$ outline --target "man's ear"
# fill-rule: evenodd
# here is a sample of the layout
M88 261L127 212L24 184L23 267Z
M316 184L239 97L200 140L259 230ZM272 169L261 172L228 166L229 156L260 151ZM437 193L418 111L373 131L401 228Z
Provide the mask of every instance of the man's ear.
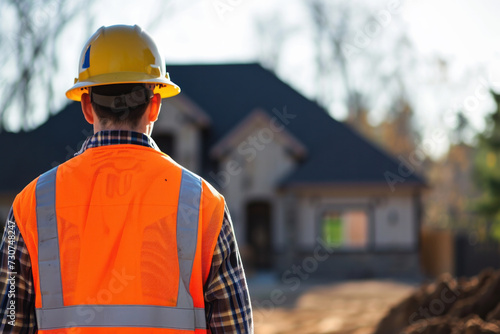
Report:
M151 98L148 118L149 122L155 122L158 118L161 106L161 95L157 93Z
M89 124L94 124L94 116L92 107L89 94L85 93L81 95L81 105L84 116L86 120Z

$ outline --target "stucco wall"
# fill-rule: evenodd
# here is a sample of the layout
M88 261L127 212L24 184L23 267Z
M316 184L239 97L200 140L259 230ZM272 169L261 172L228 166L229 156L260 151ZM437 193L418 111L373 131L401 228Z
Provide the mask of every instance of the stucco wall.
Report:
M200 129L186 114L173 104L167 102L163 102L158 120L155 124L153 132L153 138L162 134L169 134L173 136L175 145L174 149L176 161L185 167L195 172L200 172L200 159L201 155L200 148Z
M366 210L368 214L369 224L369 250L414 250L418 241L416 211L414 200L411 194L395 197L375 197L351 196L347 197L309 194L296 197L297 213L297 243L299 250L307 251L315 247L320 233L320 220L323 212L330 209L352 208ZM283 227L279 231L280 235L276 236L276 241L280 244L279 249L283 248L285 231ZM285 227L286 223L280 221L279 225ZM363 189L358 192L363 195Z
M218 183L221 190L227 201L233 220L237 237L240 245L244 246L246 242L245 234L246 226L246 207L249 202L259 200L268 201L271 205L273 223L278 221L282 221L279 198L276 195L276 189L281 179L289 173L294 167L295 163L292 157L288 154L283 146L277 141L272 141L261 145L262 149L255 149L255 155L241 154L237 148L220 161L218 174L208 178L208 182ZM272 237L275 241L279 232L276 225L273 225ZM217 179L221 176L220 172L227 172L225 179ZM249 136L256 136L259 129L257 129Z
M393 248L395 247L412 249L416 247L418 240L416 214L415 204L412 197L408 196L406 197L392 197L382 200L377 206L375 211L374 242L377 249Z

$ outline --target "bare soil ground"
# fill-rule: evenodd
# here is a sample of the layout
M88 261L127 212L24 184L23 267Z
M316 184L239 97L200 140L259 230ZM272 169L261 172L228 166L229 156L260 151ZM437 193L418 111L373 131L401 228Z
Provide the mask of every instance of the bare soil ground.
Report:
M370 281L350 281L319 285L303 284L293 292L290 286L269 285L265 286L251 284L250 288L254 308L255 334L297 333L304 334L370 334L374 332L377 325L393 306L409 296L417 289L415 284L408 284L389 281Z
M433 282L423 285L413 294L396 305L379 324L376 333L377 334L500 334L500 270L495 271L490 268L482 271L479 275L469 278L456 279L446 274L439 277Z

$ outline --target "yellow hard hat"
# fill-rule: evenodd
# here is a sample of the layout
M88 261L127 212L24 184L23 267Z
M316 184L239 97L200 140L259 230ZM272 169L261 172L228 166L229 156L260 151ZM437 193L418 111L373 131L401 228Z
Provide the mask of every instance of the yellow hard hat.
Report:
M79 73L72 87L65 94L71 100L80 101L82 93L88 93L88 87L103 85L131 83L155 84L154 93L159 93L163 99L180 94L180 88L170 80L169 75L165 71L165 65L152 38L138 26L116 25L115 26L103 27L96 31L83 48L79 63Z

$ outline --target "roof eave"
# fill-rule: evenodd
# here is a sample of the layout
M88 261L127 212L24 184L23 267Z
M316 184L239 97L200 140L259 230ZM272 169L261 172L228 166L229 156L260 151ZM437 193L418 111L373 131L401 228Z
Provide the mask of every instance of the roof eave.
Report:
M316 181L290 181L288 182L284 182L277 187L281 191L302 191L306 190L319 191L328 191L332 190L339 191L355 191L353 192L366 191L368 193L372 192L392 194L391 193L396 194L402 192L426 191L430 187L425 183L417 181L408 181L396 184L392 186L386 182L380 181L369 181L363 182L347 181L343 182L341 181L326 181L322 182Z

